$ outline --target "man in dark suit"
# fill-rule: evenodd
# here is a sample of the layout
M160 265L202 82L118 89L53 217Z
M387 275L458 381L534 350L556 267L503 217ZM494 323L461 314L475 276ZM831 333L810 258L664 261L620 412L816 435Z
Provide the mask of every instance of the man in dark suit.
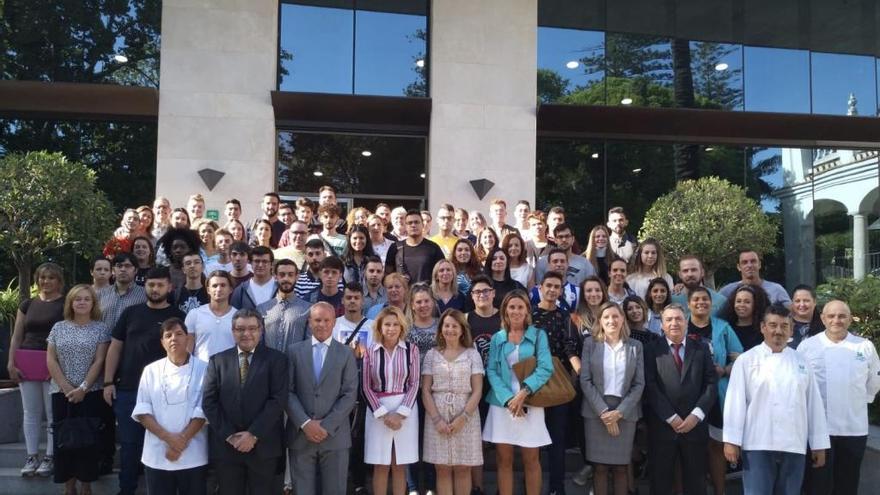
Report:
M288 353L290 364L290 384L287 405L288 423L287 431L294 485L300 494L346 494L348 464L351 439L349 415L355 404L358 379L356 359L350 348L332 338L336 318L333 306L325 302L319 302L310 308L309 319L310 339L291 344Z
M705 344L686 338L687 322L683 307L672 303L661 312L662 329L666 337L646 346L645 368L648 413L649 451L651 467L651 494L666 495L673 493L674 468L676 458L680 459L685 495L705 495L706 489L708 427L704 420L715 404L717 397L717 376L709 348Z
M221 495L258 494L269 494L282 492L278 466L282 465L284 429L283 415L289 381L288 364L285 354L260 343L263 330L263 319L255 310L243 309L236 312L232 320L232 330L236 346L211 357L206 374L202 407L210 427L209 454L214 466Z

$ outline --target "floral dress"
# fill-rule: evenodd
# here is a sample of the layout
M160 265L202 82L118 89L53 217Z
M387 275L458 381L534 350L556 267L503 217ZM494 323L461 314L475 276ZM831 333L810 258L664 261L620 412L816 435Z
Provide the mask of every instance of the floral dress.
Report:
M470 378L474 374L484 374L482 360L476 349L471 347L463 351L452 361L446 359L438 349L431 349L425 357L421 375L432 375L432 396L440 417L448 424L463 411L472 391ZM428 463L444 465L474 466L483 464L480 415L475 411L460 431L452 435L439 434L431 421L426 421L424 433L423 460Z

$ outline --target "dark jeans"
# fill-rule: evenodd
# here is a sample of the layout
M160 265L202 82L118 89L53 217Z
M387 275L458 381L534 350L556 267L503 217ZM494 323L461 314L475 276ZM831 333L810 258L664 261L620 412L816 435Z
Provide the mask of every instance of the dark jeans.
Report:
M436 473L434 465L420 461L407 465L405 472L406 476L407 491L419 491L420 479L424 480L423 486L425 490L435 490L436 486ZM416 405L418 409L419 430L419 450L423 449L423 436L425 425L425 412L422 405L421 394L421 390L417 395ZM419 458L423 457L420 454Z
M781 495L798 494L802 485L805 459L805 455L785 452L771 451L757 451L743 450L743 483L744 495Z
M117 423L117 438L120 444L120 460L119 483L120 491L123 495L134 494L137 488L139 472L141 468L141 460L145 431L141 424L133 420L131 416L136 403L137 391L123 391L117 390L116 397L113 407Z
M826 451L826 461L824 466L820 468L812 468L810 456L807 456L804 486L804 491L809 495L857 495L860 478L860 470L866 447L867 436L830 436L831 448Z
M566 446L568 441L567 428L569 416L569 410L571 403L567 403L558 406L550 407L545 409L545 421L552 443L548 448L549 472L549 486L551 492L565 493L565 454Z
M145 467L145 480L147 488L148 495L206 495L207 491L206 485L208 468L207 466L201 466L199 467L173 471L161 470Z

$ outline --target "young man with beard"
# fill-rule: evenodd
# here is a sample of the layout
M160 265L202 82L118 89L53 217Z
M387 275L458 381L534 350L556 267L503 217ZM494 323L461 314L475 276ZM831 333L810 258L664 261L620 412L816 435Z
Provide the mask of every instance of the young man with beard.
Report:
M414 209L406 212L404 220L407 236L404 240L399 241L389 249L386 260L386 273L398 272L409 280L410 285L420 282L431 280L432 271L436 263L445 258L442 249L435 243L425 238L423 232L423 221L420 211Z
M261 205L262 215L251 222L246 229L252 235L261 220L266 220L272 225L272 232L270 244L273 248L277 248L282 235L288 227L278 218L278 213L280 202L280 196L274 192L267 192L263 197Z
M230 305L229 296L232 291L232 280L227 272L219 271L210 274L207 281L210 300L209 304L201 306L187 314L185 324L189 330L190 348L197 357L206 362L215 354L234 346L234 340L231 332L232 318L236 308Z
M670 302L682 305L683 308L688 308L687 304L690 291L698 287L704 287L709 292L712 302L712 315L715 316L726 306L727 299L724 295L703 285L703 281L705 274L702 263L698 257L688 254L681 257L679 263L679 278L681 282L674 287Z
M112 331L112 336L105 363L103 399L113 407L117 422L117 439L120 444L120 467L119 478L120 494L132 495L136 492L144 439L144 428L131 417L136 403L138 387L143 370L148 364L166 356L160 340L162 323L169 318L182 318L186 317L179 309L168 302L168 296L171 290L170 274L166 267L156 267L148 272L145 283L146 303L132 306L123 311Z
M290 344L306 339L305 328L308 311L311 304L297 297L294 292L295 283L297 279L299 270L294 262L288 259L280 259L275 262L274 269L274 276L278 290L273 298L258 306L257 310L264 317L264 341L266 345L277 350L285 352Z
M365 269L365 282L363 298L363 309L364 313L374 306L381 306L387 302L387 297L386 290L382 283L384 276L384 263L377 257L367 257Z
M174 301L178 308L186 314L202 305L207 304L210 300L208 293L203 284L203 262L200 254L196 252L184 255L182 265L186 280L183 286L176 289L174 293Z

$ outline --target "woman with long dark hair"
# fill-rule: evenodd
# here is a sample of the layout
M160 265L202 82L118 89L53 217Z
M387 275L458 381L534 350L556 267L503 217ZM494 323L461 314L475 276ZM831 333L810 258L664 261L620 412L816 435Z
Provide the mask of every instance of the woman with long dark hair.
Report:
M797 348L800 343L807 338L822 332L824 329L824 325L821 321L818 310L816 292L811 286L802 284L795 287L792 293L792 301L791 308L793 324L792 340L788 343L791 348Z
M769 302L766 292L760 287L748 285L740 285L728 299L726 304L720 315L722 319L728 322L738 337L745 352L764 341L760 329L760 325Z
M671 303L671 295L670 286L664 278L653 278L648 284L644 296L644 300L648 306L649 312L647 316L646 325L648 330L658 335L662 335L661 320L660 316L663 309Z
M511 277L510 272L509 258L505 252L499 248L495 248L488 255L484 265L484 273L492 279L495 295L493 302L494 307L500 307L501 303L506 295L510 292L516 290L525 290L525 287Z
M449 257L456 270L456 277L457 287L460 293L467 295L471 288L471 280L476 276L482 273L482 267L477 257L472 243L464 237L455 242L452 252Z
M365 278L366 261L369 256L377 256L373 249L369 231L366 226L359 224L349 225L345 248L342 255L342 260L345 267L343 277L346 282L357 282L365 286Z

